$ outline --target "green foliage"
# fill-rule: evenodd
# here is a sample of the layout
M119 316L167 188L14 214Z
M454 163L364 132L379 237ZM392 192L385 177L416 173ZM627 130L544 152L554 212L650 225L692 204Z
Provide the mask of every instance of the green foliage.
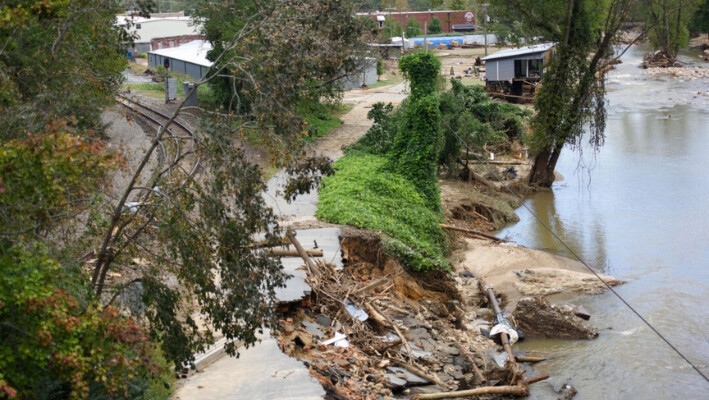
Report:
M496 146L516 139L523 143L527 130L527 123L532 111L522 109L517 106L489 99L481 86L467 87L455 79L451 79L452 89L441 95L442 126L445 137L444 145L439 155L439 164L447 165L452 168L460 154L461 146L461 141L468 147L474 150L481 150L486 146Z
M394 19L390 18L386 18L383 24L381 31L381 41L385 43L390 43L392 37L401 37L403 30L401 23Z
M701 0L643 0L643 9L646 26L649 28L648 37L654 47L661 50L666 54L672 57L676 57L679 49L687 46L689 42L689 31L688 27L696 10L701 5Z
M412 98L408 106L403 110L402 121L396 134L390 156L390 166L392 170L409 179L421 193L432 210L440 211L440 200L436 174L437 160L438 154L443 143L440 127L440 118L439 101L435 94L430 94L425 96Z
M367 33L369 23L355 15L353 3L336 0L296 0L259 2L251 0L229 4L218 2L203 2L196 11L197 15L206 20L204 31L213 48L207 57L216 62L209 75L219 71L220 77L210 80L214 95L222 106L238 115L236 125L245 122L267 128L260 131L263 145L269 146L269 150L282 153L278 160L288 161L303 144L302 138L307 135L305 121L296 108L303 102L322 100L326 102L337 99L341 92L337 79L345 74L357 71L360 66L357 61L365 56L366 41L361 38ZM242 29L246 24L253 29Z
M371 110L367 113L367 118L374 120L374 124L365 134L361 139L346 148L346 151L355 150L361 151L373 154L386 154L391 150L397 130L398 118L399 113L394 111L394 106L390 103L386 104L379 102L373 105Z
M440 131L440 119L439 100L435 93L436 85L440 70L441 62L431 53L419 51L415 53L406 55L399 60L399 67L405 78L409 79L411 92L406 107L402 108L401 120L398 126L390 156L390 168L405 177L409 178L427 200L432 210L440 211L440 200L436 176L437 155L443 143Z
M417 20L414 18L408 18L406 23L406 27L405 34L407 38L411 38L415 36L418 36L422 34L421 23Z
M698 7L692 18L690 25L690 29L695 32L709 33L709 0L704 0Z
M140 53L135 56L137 58L143 59L147 59L147 53L143 52L144 53Z
M428 32L432 34L437 34L442 32L443 28L442 23L440 19L436 17L433 17L429 26L428 27Z
M383 75L385 71L384 70L383 63L381 59L377 59L376 67L377 75L379 76Z
M0 127L6 138L24 136L26 131L37 132L49 121L60 119L72 120L72 124L85 130L98 128L100 111L115 101L112 94L119 86L123 78L121 72L128 63L123 51L130 45L131 39L120 26L115 25L115 16L119 10L116 2L99 3L89 0L68 1L62 0L35 1L31 0L20 0L5 4L0 10L0 37L2 41L0 56Z
M336 111L336 106L331 106L325 105L319 102L311 102L304 102L298 106L298 111L304 118L307 125L308 131L307 141L312 141L327 134L335 128L339 126L344 122L332 114Z
M389 236L385 241L387 250L406 265L416 270L447 269L448 265L444 257L445 245L445 235L439 226L440 215L430 209L429 202L408 179L387 169L388 160L382 156L370 155L357 152L350 152L334 164L335 174L324 179L316 215L326 221L381 231Z
M7 395L9 387L22 398L45 398L60 399L134 397L141 394L133 387L138 381L150 384L160 372L158 365L153 362L146 335L133 319L122 316L115 307L101 308L87 297L86 287L81 280L82 271L76 266L63 266L50 256L43 245L35 244L22 248L3 243L0 249L0 333L3 339L0 345L0 386Z
M4 142L0 148L0 219L0 233L4 236L11 235L20 238L23 233L35 234L48 231L57 224L61 218L84 207L89 200L92 190L101 186L101 181L109 169L117 165L119 161L117 154L107 151L105 145L100 141L86 142L77 136L67 132L68 128L64 122L48 124L41 134L28 134L24 140L11 140Z
M404 77L410 81L411 95L414 98L430 95L435 93L436 87L436 80L440 72L441 64L440 60L430 52L419 51L414 53L403 56L399 61L399 67Z

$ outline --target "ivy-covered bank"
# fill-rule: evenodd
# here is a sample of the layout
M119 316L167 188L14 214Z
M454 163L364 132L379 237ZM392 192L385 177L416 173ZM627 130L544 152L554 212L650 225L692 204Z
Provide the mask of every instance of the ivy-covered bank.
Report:
M529 112L514 106L490 100L481 88L468 88L454 80L452 90L440 94L436 93L436 81L439 77L441 63L432 53L418 52L402 57L399 64L403 76L410 82L411 94L397 109L390 104L376 103L367 115L375 123L358 142L346 148L346 155L334 164L335 174L325 178L321 189L317 216L329 222L376 230L384 234L385 250L414 270L448 269L446 236L438 224L443 220L437 176L440 166L456 171L456 163L460 163L461 149L468 148L474 151L524 140Z

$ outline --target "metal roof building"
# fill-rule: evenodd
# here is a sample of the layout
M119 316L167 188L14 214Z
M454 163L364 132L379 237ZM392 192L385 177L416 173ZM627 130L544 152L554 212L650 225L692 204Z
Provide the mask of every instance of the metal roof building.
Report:
M164 65L165 59L170 59L170 65L169 70L171 71L189 76L196 80L201 79L207 72L213 63L206 58L207 52L211 50L212 46L208 41L202 40L195 40L179 47L161 49L148 52L148 63L149 67L153 68Z
M547 63L552 49L556 43L546 43L538 45L528 46L519 48L502 50L481 59L486 62L486 81L510 81L521 78L541 78L543 71L543 65Z

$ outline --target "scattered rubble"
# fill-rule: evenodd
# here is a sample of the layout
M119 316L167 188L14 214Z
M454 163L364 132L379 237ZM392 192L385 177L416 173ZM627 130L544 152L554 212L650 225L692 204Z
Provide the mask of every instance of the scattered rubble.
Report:
M575 315L573 306L550 304L547 300L542 297L527 297L519 300L513 314L517 327L524 331L526 335L545 338L574 339L592 339L598 336L599 331L583 319Z
M441 398L439 393L446 393L449 397L475 389L480 393L521 396L528 393L524 376L525 370L514 358L500 366L490 361L490 355L502 351L493 341L480 334L478 327L491 325L488 320L495 312L485 312L485 294L479 289L481 282L473 276L454 277L444 272L413 273L407 270L396 261L382 254L379 235L358 231L357 235L344 237L341 247L348 260L340 271L318 262L314 268L310 262L308 281L313 290L311 305L303 308L294 303L279 324L277 339L283 353L302 360L326 391L328 399L371 400L396 396L420 398ZM463 298L462 292L474 295Z
M667 68L648 68L646 72L647 76L653 79L668 75L680 79L689 80L709 78L709 68L704 68L692 67L688 68L680 67L671 67Z

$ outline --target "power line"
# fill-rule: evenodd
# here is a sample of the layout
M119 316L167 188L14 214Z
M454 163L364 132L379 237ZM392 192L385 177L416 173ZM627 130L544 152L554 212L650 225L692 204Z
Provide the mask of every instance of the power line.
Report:
M487 163L471 150L467 143L463 141L457 133L446 123L445 125L449 130L458 140L477 160L500 183L512 196L516 198L525 209L558 241L580 262L599 280L626 306L675 352L701 376L705 381L709 382L709 378L676 347L648 321L631 305L607 282L592 268L568 245L539 217L525 203L515 192L511 190L507 184L491 169Z

